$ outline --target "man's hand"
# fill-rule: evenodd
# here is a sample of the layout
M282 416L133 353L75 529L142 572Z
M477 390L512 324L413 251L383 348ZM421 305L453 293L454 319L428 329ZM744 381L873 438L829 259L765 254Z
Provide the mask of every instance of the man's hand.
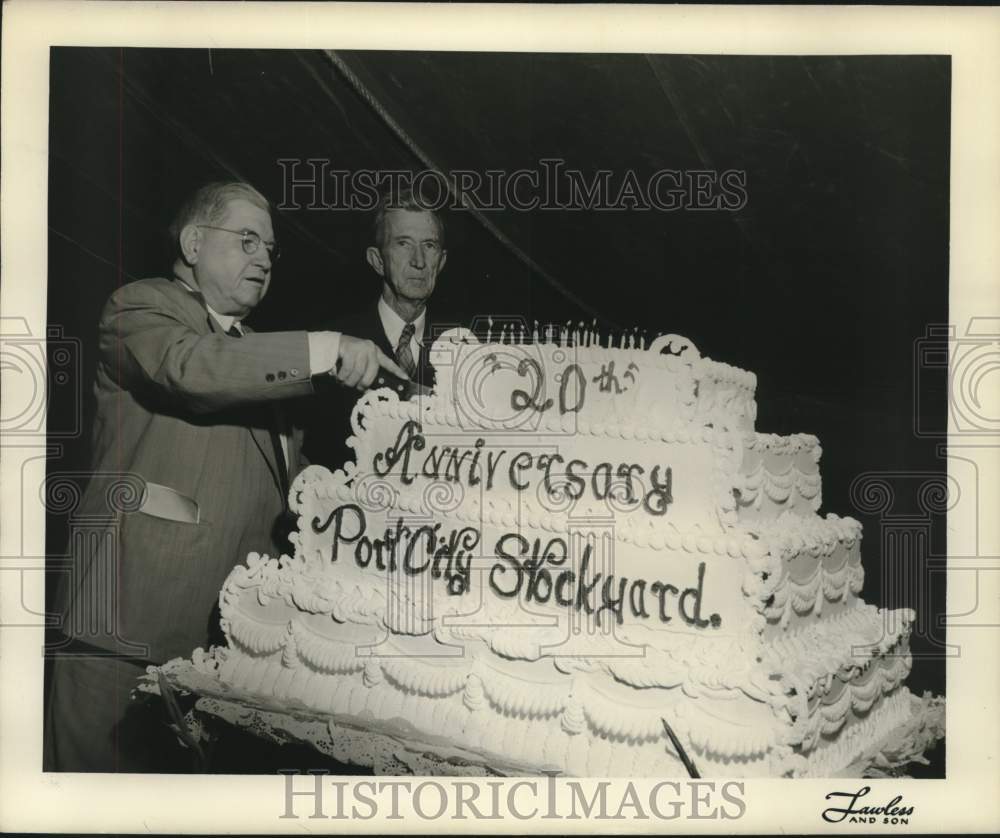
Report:
M370 340L360 339L341 333L339 351L339 363L330 373L343 384L363 390L369 388L377 376L380 367L408 381L408 375Z

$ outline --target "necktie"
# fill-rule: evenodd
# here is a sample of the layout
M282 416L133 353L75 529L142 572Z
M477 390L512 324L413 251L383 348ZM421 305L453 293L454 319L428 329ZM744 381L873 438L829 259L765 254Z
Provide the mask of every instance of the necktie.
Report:
M415 330L415 326L411 323L407 323L403 329L395 351L396 360L408 375L411 379L415 378L417 371L411 348L411 343Z
M278 477L284 506L287 508L289 489L289 483L286 463L279 433L276 427L276 416L272 416L270 421L266 422L268 428L278 472ZM233 324L225 333L231 337L242 338L243 333Z

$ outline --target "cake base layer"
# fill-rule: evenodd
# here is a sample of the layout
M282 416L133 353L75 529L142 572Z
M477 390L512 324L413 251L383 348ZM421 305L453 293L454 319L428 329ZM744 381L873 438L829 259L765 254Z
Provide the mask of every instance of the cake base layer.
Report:
M401 718L378 720L369 713L318 713L286 699L267 698L228 686L218 678L217 663L211 654L196 656L196 662L178 659L158 668L152 668L140 690L157 693L157 674L161 672L174 689L200 696L196 709L201 713L273 741L306 744L339 761L373 769L379 775L411 774L429 776L539 776L549 774L564 776L687 776L685 769L672 753L655 760L655 771L616 771L613 758L605 765L583 765L577 771L513 760L509 756L470 750L444 737L429 736ZM922 753L944 735L944 701L940 698L918 698L902 687L876 709L839 748L832 749L799 776L824 777L900 776L911 761L924 761ZM725 773L708 770L703 776Z

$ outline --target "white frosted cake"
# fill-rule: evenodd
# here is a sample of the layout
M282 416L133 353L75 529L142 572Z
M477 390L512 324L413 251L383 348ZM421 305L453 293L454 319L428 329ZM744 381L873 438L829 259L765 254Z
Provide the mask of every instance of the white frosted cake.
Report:
M861 524L850 518L821 514L820 445L812 435L775 436L755 432L755 375L702 357L687 339L664 335L645 348L637 337L604 347L593 334L563 332L522 343L502 339L480 344L471 333L455 331L434 342L431 360L438 372L435 394L403 401L389 388L366 393L352 416L356 462L339 472L309 466L293 484L290 502L298 517L294 556L251 556L231 573L220 596L227 646L197 658L229 688L288 708L462 749L499 763L574 776L686 776L689 770L667 732L667 725L701 776L820 776L838 773L911 714L913 698L903 684L911 665L907 642L913 612L880 610L859 599L864 576L860 556Z

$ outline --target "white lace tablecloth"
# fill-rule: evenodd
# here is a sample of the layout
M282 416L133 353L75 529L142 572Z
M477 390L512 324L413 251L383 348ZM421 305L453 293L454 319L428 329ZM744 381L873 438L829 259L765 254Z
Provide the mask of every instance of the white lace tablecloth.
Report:
M519 765L494 754L487 755L467 750L447 741L424 736L402 719L386 721L320 713L282 701L241 693L187 662L172 661L164 666L150 669L139 688L141 692L161 694L158 675L162 674L172 690L197 696L194 708L183 718L193 744L211 737L207 727L217 719L274 743L308 745L340 762L372 769L375 774L390 776L520 776L545 774L534 767Z

